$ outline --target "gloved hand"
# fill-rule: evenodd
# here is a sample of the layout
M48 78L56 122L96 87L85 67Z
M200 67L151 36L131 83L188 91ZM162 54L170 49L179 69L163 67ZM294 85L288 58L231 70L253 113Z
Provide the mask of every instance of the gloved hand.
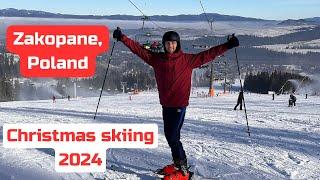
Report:
M233 49L231 48L238 47L239 46L239 42L238 38L234 36L234 34L231 35L233 36L229 36L228 39L227 43L226 44L228 49Z
M122 33L120 28L118 26L116 30L114 30L113 34L113 38L117 39L117 41L120 41L121 39Z

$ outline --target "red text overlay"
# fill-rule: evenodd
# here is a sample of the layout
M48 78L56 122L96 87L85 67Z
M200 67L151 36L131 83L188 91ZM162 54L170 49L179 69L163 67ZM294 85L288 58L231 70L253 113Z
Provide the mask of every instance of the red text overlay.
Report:
M5 148L51 148L55 149L55 167L57 172L101 172L105 171L106 163L106 149L111 148L156 148L158 145L158 126L155 124L4 124L3 129L3 144Z
M7 47L9 51L18 54L20 57L20 71L23 76L28 77L89 77L94 75L96 66L96 56L106 51L109 46L109 32L107 26L101 26L95 25L93 26L77 25L14 25L9 27L8 27L6 36L7 42Z

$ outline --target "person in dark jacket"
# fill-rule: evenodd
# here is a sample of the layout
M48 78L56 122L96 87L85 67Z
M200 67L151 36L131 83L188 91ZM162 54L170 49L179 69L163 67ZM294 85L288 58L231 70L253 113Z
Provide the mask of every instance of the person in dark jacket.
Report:
M119 41L123 42L132 52L138 56L149 65L153 67L159 94L160 103L162 106L162 111L164 126L164 131L166 139L171 149L174 165L184 175L188 174L188 169L187 158L180 139L180 132L185 118L186 108L188 106L191 87L192 70L215 59L217 56L221 55L229 49L239 46L239 41L234 35L225 43L196 54L184 53L181 48L180 37L178 33L174 31L168 31L163 35L162 42L164 48L164 52L153 52L143 48L139 43L132 40L121 32L120 28L117 28L113 33L113 37ZM171 166L173 165L168 165L163 170Z
M295 96L292 94L291 93L289 100L289 107L296 106L296 100L297 100Z
M243 92L242 90L239 94L236 106L234 108L235 111L240 104L240 110L242 110L242 105L244 96L243 98Z

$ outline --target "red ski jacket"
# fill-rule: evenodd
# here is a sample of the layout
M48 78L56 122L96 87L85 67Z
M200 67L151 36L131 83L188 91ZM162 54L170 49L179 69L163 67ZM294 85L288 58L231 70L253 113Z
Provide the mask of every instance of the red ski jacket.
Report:
M134 41L126 36L127 35L122 35L121 40L133 53L137 55L148 64L153 67L158 88L159 94L160 104L165 107L183 107L188 106L190 93L191 85L192 70L199 67L204 64L208 63L216 57L222 54L227 50L227 46L224 44L214 47L202 52L195 54L191 54L185 53L181 51L171 54L167 53L155 53L148 50L142 47L139 43Z

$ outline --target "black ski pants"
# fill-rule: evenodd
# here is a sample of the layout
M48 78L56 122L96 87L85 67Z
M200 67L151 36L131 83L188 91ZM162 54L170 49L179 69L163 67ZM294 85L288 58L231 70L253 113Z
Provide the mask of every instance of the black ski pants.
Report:
M186 107L173 108L171 107L162 107L163 109L162 114L163 112L164 131L166 139L171 149L172 155L174 161L182 160L186 159L186 155L181 142L180 139L180 133L182 126L183 125L186 111Z
M239 100L234 108L235 111L240 104L240 110L242 110L242 102L239 102Z

